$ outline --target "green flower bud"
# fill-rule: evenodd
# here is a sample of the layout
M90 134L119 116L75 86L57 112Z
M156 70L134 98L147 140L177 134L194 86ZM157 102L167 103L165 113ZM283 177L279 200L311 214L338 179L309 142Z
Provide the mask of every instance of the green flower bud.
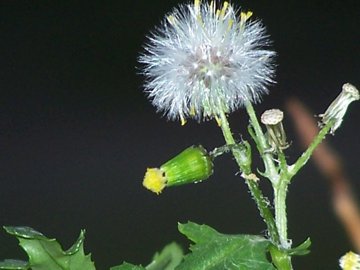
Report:
M191 183L199 182L208 178L213 172L213 166L212 159L207 152L202 146L191 146L183 151L179 154L165 163L159 168L148 168L144 178L143 185L148 189L158 194L166 187L175 186Z

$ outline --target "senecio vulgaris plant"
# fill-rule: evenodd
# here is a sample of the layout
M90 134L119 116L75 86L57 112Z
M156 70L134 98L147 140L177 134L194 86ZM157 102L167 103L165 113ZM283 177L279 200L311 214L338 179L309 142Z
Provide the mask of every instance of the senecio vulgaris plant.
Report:
M275 70L274 58L276 54L270 47L271 43L263 25L259 20L251 20L252 12L243 12L234 8L230 3L203 2L195 0L194 3L179 6L166 16L161 25L150 34L139 59L142 66L142 74L146 77L145 92L155 107L169 119L177 121L184 126L189 118L200 122L214 120L221 130L226 144L209 151L200 145L189 147L157 168L147 168L143 182L144 187L157 194L161 193L165 188L204 181L212 175L214 168L213 160L218 156L227 153L232 154L239 168L242 177L266 225L266 235L223 235L207 225L200 225L190 222L179 225L179 231L195 243L190 248L191 252L184 256L182 249L175 243L170 244L154 256L153 261L145 267L124 263L110 270L154 270L233 269L288 270L293 269L291 260L292 256L308 254L311 243L309 238L295 247L288 237L286 202L288 186L293 178L308 161L314 150L329 133L334 134L341 124L350 102L360 99L359 91L351 83L344 84L341 92L324 113L319 115L321 129L307 149L293 164L288 164L284 151L289 147L282 121L284 116L280 109L270 109L261 114L261 126L252 105L260 102L261 96L268 93L267 86L273 82ZM29 261L7 260L0 262L0 269L31 269L35 270L50 269L92 270L96 268L88 255L83 252L84 231L76 242L68 251L63 251L57 242L28 227L5 227L6 231L18 238L23 249L28 253ZM244 108L249 116L248 132L256 147L252 147L247 140L234 138L227 117L231 112ZM338 262L344 270L360 269L360 256L349 251ZM259 181L269 181L272 186L274 201L270 202L263 194L259 185ZM265 168L252 168L252 157L255 152L259 153Z
M321 129L306 151L300 156L294 164L288 164L284 151L289 145L282 122L284 113L278 109L267 110L261 116L261 122L265 127L265 134L259 123L253 105L260 101L261 95L268 93L267 86L273 82L275 52L270 49L270 41L260 20L251 20L252 12L238 12L228 1L218 6L215 1L203 3L199 0L195 0L193 4L181 6L166 16L161 26L150 35L139 60L144 65L143 72L146 78L145 91L155 107L171 120L179 120L183 126L189 118L199 121L215 119L223 134L226 145L208 152L201 146L191 146L158 168L148 168L143 183L146 188L158 194L168 187L203 181L213 173L213 159L220 154L231 152L266 225L267 232L265 236L239 235L237 240L230 236L220 236L234 241L229 241L234 248L229 254L227 244L217 242L219 234L207 226L190 223L180 225L178 229L196 243L191 252L176 269L292 269L291 256L306 254L311 243L309 238L295 248L288 236L286 201L288 186L294 177L307 162L316 147L328 133L334 133L340 126L348 106L352 101L360 99L358 90L350 84L345 84L342 91L325 112L319 115ZM248 131L264 164L265 170L252 168L252 155L254 151L247 140L234 138L227 118L227 114L244 107L249 117ZM272 184L274 200L271 204L261 191L258 183L267 179ZM201 238L206 230L217 236ZM265 253L270 253L271 261L267 261Z

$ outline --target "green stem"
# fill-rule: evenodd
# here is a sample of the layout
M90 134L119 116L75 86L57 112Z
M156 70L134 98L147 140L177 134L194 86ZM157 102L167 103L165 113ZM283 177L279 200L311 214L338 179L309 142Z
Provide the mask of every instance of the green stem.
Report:
M284 248L289 248L287 236L287 224L286 203L287 189L292 177L307 163L310 157L315 149L321 142L325 137L330 130L334 122L331 121L323 127L308 148L299 158L295 163L295 164L289 167L287 166L285 156L281 151L278 155L280 161L281 175L279 181L275 186L273 184L274 194L275 219L280 239L281 246Z
M292 166L290 166L288 171L289 175L289 180L287 181L290 181L293 176L296 175L299 170L307 163L316 147L319 145L329 132L332 127L334 124L334 120L333 120L331 121L330 121L323 127L315 138L307 149L298 159Z
M288 184L287 186L287 181L284 181L284 179L281 179L279 185L274 188L274 198L275 218L276 224L278 231L279 234L281 247L285 249L290 247L290 245L287 238L287 223L286 202L287 190Z
M269 204L267 199L263 195L256 181L256 177L251 171L251 166L250 168L251 161L243 162L242 154L236 148L232 148L232 152L234 157L242 172L252 196L255 201L260 212L260 214L267 226L268 231L271 239L274 244L279 245L279 237L274 218L272 213L268 207ZM220 124L225 140L228 145L233 145L236 143L234 139L227 119L223 111L220 115Z
M279 155L280 163L280 167L284 173L281 177L277 172L277 168L274 162L272 153L265 150L268 149L266 138L261 128L252 104L248 102L245 106L250 119L251 126L253 130L250 129L250 133L254 139L255 143L264 163L265 169L265 174L272 184L274 191L275 222L277 234L279 238L278 246L285 249L289 246L287 239L287 224L286 207L287 181L282 181L282 177L288 177L286 161L284 154L281 152ZM291 256L279 250L276 252L271 253L274 262L279 270L292 270Z
M257 138L256 143L258 150L263 160L265 167L265 173L269 179L273 184L277 184L278 180L279 182L279 177L274 163L273 158L271 153L265 151L268 147L268 145L264 134L257 119L256 114L252 105L249 101L245 104L248 115L250 119L251 125L253 128L255 132L256 138Z
M287 238L287 222L286 203L286 199L289 181L288 167L284 153L280 149L278 153L278 157L280 164L280 171L281 169L280 179L277 185L273 185L274 195L275 220L279 234L281 246L286 249L287 248L291 248Z
M292 270L291 257L285 252L277 247L273 246L270 246L269 250L271 255L273 264L275 265L277 269L282 270Z

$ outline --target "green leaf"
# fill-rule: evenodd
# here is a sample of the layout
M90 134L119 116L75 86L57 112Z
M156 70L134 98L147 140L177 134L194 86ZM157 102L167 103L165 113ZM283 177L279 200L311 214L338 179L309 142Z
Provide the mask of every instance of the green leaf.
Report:
M8 260L1 261L0 264L0 269L7 270L25 270L29 269L29 265L28 262L23 261L19 260L7 259Z
M184 255L182 250L180 246L176 243L171 243L163 248L161 252L157 252L154 256L151 263L147 267L138 266L124 262L122 265L111 267L110 270L173 270L180 264L182 260Z
M29 258L29 261L26 269L26 265L21 266L21 263L18 261L20 268L4 268L9 260L3 262L4 267L0 269L20 269L45 270L95 270L94 263L91 261L90 254L85 256L83 248L84 236L85 232L81 231L80 236L71 248L66 251L63 251L59 243L54 239L50 239L40 233L29 227L4 227L6 232L18 238L20 246L25 250ZM14 260L13 266L16 264ZM7 265L11 267L11 264Z
M309 249L311 245L311 241L310 238L307 238L303 243L296 247L289 250L288 253L289 255L296 256L302 256L307 254L311 252L310 251Z
M156 253L153 258L153 261L145 268L148 270L174 270L176 266L180 264L182 260L184 255L182 250L180 246L176 243L171 243L166 246L163 249L160 253Z
M253 270L275 270L274 266L268 261L266 255L270 242L262 236L250 235L228 235L222 234L207 225L200 225L190 222L186 224L179 224L179 231L195 243L195 245L190 246L191 253L185 257L183 262L175 270L201 270Z
M122 265L111 267L110 270L145 270L147 269L141 266L138 266L124 262Z

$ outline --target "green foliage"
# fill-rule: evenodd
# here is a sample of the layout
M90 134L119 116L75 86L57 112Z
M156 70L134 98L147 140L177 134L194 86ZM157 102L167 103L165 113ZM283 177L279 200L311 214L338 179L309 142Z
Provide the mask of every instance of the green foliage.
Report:
M295 248L289 249L283 250L285 249L280 249L272 244L269 249L274 265L278 268L276 269L292 269L290 262L288 259L289 256L301 256L306 255L311 252L310 251L309 249L311 245L311 241L308 237L305 241Z
M311 239L309 238L308 237L305 241L295 248L290 249L287 251L289 255L294 256L301 256L306 255L310 253Z
M153 258L152 262L145 268L148 270L172 270L176 268L182 261L184 256L183 251L179 245L175 243L171 243L166 246L165 247L160 253L156 253Z
M181 249L177 244L173 243L168 245L159 253L155 254L153 260L149 265L145 267L133 265L126 262L119 266L112 267L110 270L187 270L243 270L275 270L274 266L267 260L267 254L272 244L262 236L252 235L228 235L219 233L214 229L206 225L200 225L190 222L178 225L179 231L196 244L190 246L191 253L184 257Z
M75 243L67 251L63 251L59 243L54 239L49 239L42 234L29 227L4 227L6 232L18 238L20 246L25 250L29 258L28 262L16 260L5 260L0 263L0 269L13 270L13 269L24 270L30 269L35 270L95 270L94 264L91 260L90 255L85 255L83 249L84 235L85 231L81 231L80 235Z
M112 267L111 266L110 270L145 270L147 269L141 266L138 266L134 265L124 262L123 264L118 266Z
M172 270L176 268L180 264L182 260L184 255L182 249L177 243L171 243L166 246L163 249L160 253L156 253L153 258L151 263L145 268L141 266L137 266L127 263L126 262L119 266L112 267L110 270L145 270L143 269L150 270Z
M146 267L133 265L125 262L121 265L112 267L110 270L184 270L190 269L195 270L211 270L224 269L249 270L253 269L262 270L275 270L274 266L268 261L266 256L271 246L270 241L261 236L251 235L225 235L206 225L200 225L190 222L178 225L179 231L195 243L190 246L191 253L184 257L183 251L175 242L168 245L160 252L155 254L150 264ZM90 255L85 255L83 250L84 234L82 230L76 242L67 251L63 251L59 243L54 239L50 239L40 233L29 227L4 227L6 232L18 238L20 245L25 251L29 257L29 261L11 260L5 260L0 263L0 269L7 270L65 270L95 270L94 262L91 262ZM304 244L299 246L297 250L294 249L294 254L309 247L307 240Z
M28 262L23 261L19 260L7 259L5 260L0 262L0 269L12 270L16 270L29 269L29 265Z
M175 270L186 270L190 269L195 270L224 270L249 270L253 269L260 270L272 270L276 268L266 259L266 254L270 245L270 242L262 236L250 235L228 235L222 234L207 225L200 225L190 222L186 224L179 224L179 228L180 232L187 236L187 237L196 244L190 247L191 253L185 257L183 262Z

